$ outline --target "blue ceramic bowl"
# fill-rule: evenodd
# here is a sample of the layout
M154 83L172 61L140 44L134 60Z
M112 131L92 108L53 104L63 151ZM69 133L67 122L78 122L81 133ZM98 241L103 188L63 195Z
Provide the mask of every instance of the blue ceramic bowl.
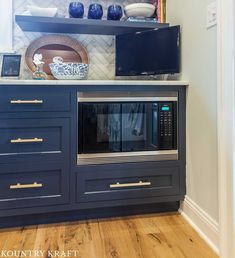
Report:
M103 9L101 5L99 4L91 4L89 7L88 15L88 19L101 19L103 15Z
M112 5L108 7L107 19L110 20L120 20L123 15L122 7L119 5Z
M82 3L78 2L71 2L69 6L69 12L70 18L83 18L84 12L84 5Z

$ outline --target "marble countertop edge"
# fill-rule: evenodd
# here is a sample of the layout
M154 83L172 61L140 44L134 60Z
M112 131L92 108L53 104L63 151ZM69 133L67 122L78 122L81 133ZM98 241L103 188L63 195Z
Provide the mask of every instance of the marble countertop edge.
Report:
M31 80L9 79L0 79L0 85L4 86L5 85L56 85L54 86L61 85L68 85L68 86L72 85L76 86L83 85L133 85L146 85L167 86L188 86L189 82L188 81L178 80L171 81L155 80L39 80Z

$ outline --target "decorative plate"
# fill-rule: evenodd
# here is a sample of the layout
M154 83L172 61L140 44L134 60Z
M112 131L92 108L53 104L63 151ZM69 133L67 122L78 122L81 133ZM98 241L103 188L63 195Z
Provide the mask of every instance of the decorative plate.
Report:
M33 61L33 56L36 54L43 54L43 60L45 63L44 67L44 71L49 75L49 79L54 79L48 64L53 63L53 57L59 56L63 58L64 62L80 63L89 64L89 58L86 49L75 39L67 36L59 35L46 35L48 36L43 36L33 41L29 46L26 51L25 57L26 63L29 69L33 72L37 69Z

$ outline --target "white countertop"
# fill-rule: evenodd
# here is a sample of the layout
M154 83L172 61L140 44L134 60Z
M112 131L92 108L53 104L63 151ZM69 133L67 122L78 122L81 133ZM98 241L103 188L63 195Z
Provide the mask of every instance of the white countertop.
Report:
M186 81L181 81L177 80L173 81L149 80L45 80L43 81L31 80L9 79L0 79L0 85L72 85L76 86L83 85L124 85L122 86L129 85L153 85L160 86L158 85L165 86L188 86L190 82Z

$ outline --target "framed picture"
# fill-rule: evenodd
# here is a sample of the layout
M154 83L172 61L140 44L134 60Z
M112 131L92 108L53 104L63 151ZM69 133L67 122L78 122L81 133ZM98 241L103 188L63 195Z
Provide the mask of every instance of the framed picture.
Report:
M1 77L18 77L20 74L21 56L22 55L3 55L2 69L1 73Z

